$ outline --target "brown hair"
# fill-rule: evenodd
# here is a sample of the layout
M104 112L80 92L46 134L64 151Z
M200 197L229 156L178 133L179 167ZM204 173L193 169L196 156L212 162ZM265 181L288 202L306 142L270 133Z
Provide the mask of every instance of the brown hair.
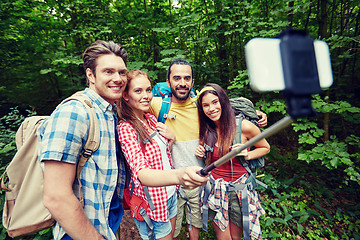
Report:
M199 134L200 144L206 144L210 146L210 147L214 147L215 143L218 142L219 154L220 157L228 153L235 137L236 131L236 126L235 115L230 103L228 96L224 90L219 85L210 83L203 86L213 88L213 90L209 89L202 92L199 96L197 103L199 117L200 129ZM203 110L202 105L202 100L204 96L209 93L211 93L218 97L221 106L222 112L219 120L221 124L220 123L219 135L217 135L216 127L215 123L206 116ZM207 159L211 159L211 152L210 155Z
M125 64L126 64L127 58L127 53L125 49L119 44L115 43L112 41L106 41L98 40L95 42L83 52L83 64L85 72L88 67L93 73L96 77L96 72L97 60L100 56L108 54L113 54L122 58Z
M124 98L121 98L119 102L118 103L118 113L120 117L120 118L124 119L130 123L132 125L139 135L141 145L144 145L143 144L146 139L150 141L152 144L152 140L151 137L148 132L144 128L140 120L136 117L134 112L132 108ZM126 76L128 81L125 89L124 92L128 92L129 90L129 85L132 80L140 76L145 76L151 83L151 80L148 75L144 72L140 70L132 70L127 72Z

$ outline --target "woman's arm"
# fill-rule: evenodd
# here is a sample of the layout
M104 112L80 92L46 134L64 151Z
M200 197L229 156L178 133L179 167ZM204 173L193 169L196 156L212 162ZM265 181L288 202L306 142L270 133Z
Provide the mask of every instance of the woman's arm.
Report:
M187 167L188 168L166 170L146 169L141 169L139 172L138 177L140 181L143 185L153 187L157 187L173 185L181 185L187 188L192 189L199 186L204 185L208 181L208 177L203 177L196 173L202 169L197 166Z
M245 160L249 160L258 158L267 154L270 150L270 146L266 140L266 139L259 140L261 141L255 143L254 145L256 148L246 153L248 154L244 156ZM245 119L242 122L242 131L241 135L242 139L242 143L246 142L257 135L261 133L260 129L254 124L249 121Z

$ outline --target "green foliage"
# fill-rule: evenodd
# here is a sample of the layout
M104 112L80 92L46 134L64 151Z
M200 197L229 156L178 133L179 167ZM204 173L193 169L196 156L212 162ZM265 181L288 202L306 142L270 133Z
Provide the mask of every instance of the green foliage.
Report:
M16 131L17 129L25 118L20 112L17 107L15 108L11 108L9 114L6 115L0 118L0 158L1 170L4 170L5 166L9 163L13 156L16 151L15 138Z
M267 174L263 181L270 187L262 193L262 204L266 212L265 216L261 217L261 225L264 239L274 238L283 239L356 239L360 232L358 215L360 210L359 205L344 211L347 207L342 202L342 206L334 206L334 202L339 201L333 195L329 195L325 201L319 201L319 197L324 197L320 195L333 191L320 179L324 176L320 173L317 182L311 182L314 186L309 189L309 180L305 180L305 176L295 175L292 179L282 180L277 180L272 176Z
M319 161L329 169L341 168L348 176L343 180L346 184L350 180L355 181L360 185L360 170L358 162L358 153L360 149L358 142L359 138L352 134L344 139L338 139L347 134L340 133L336 135L331 135L329 140L324 141L323 136L326 131L320 128L317 122L314 122L303 119L293 123L293 127L294 131L299 132L299 142L300 146L298 150L298 159L303 160L309 163L315 161ZM329 120L348 122L349 125L354 123L360 116L360 108L354 107L350 103L343 101L338 101L331 103L325 102L317 95L314 105L319 112L326 114L330 114L333 117ZM352 133L352 129L338 129L341 131L346 131ZM336 134L337 129L332 129L332 132Z
M123 44L129 54L128 69L141 69L147 71L153 82L165 81L167 66L172 59L180 57L192 62L196 89L208 82L218 83L226 89L231 97L244 96L253 100L257 108L268 114L269 125L286 115L286 104L278 92L258 93L251 91L245 63L244 46L253 37L273 37L289 26L307 30L312 38L325 40L329 44L334 78L334 85L324 93L314 97L313 106L320 113L315 118L298 120L288 129L268 139L272 148L265 171L264 181L273 187L263 192L265 209L268 213L261 220L265 239L275 238L286 239L359 239L359 205L334 205L334 193L346 196L351 203L358 202L356 195L347 192L357 192L360 181L360 125L359 73L360 69L359 0L344 1L286 1L237 1L231 0L197 1L124 1L84 0L45 1L3 0L0 6L1 26L0 67L2 73L0 77L0 163L3 170L15 151L14 138L15 132L23 117L19 110L31 106L40 114L49 114L63 98L86 86L86 80L81 64L81 53L96 39L111 40ZM210 240L215 235L211 232L201 236ZM2 227L0 234L2 240L5 232ZM331 206L327 205L328 198L333 201ZM49 239L37 234L37 239ZM8 109L19 106L9 114ZM320 179L323 185L318 186Z

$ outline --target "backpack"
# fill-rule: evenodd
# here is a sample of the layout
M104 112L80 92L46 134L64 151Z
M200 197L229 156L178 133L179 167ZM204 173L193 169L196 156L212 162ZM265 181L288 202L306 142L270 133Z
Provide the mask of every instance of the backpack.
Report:
M236 118L236 134L234 140L234 144L236 143L240 143L241 141L241 123L242 119L246 119L251 122L257 126L258 126L258 122L259 118L256 113L256 111L253 104L249 99L242 97L237 97L239 98L234 98L230 99L230 103L234 111ZM256 168L264 167L264 157L260 157L260 158L247 161L249 166L252 171L252 172L256 172ZM251 147L254 148L256 147Z
M7 230L9 237L15 237L35 233L53 226L55 222L50 213L45 207L42 200L43 190L43 172L38 157L38 150L37 129L48 116L32 116L25 119L17 131L16 136L16 140L17 152L1 177L1 189L6 191L5 200L3 211L3 225ZM76 100L81 102L86 108L90 117L90 126L87 141L83 148L85 150L78 161L76 175L80 176L81 171L87 160L98 148L100 141L100 131L95 111L90 102L87 96L83 95L80 91L61 102L58 107L70 100ZM79 189L80 203L84 205L82 190L82 186L79 179Z
M167 82L159 82L152 88L152 92L154 97L162 97L162 103L158 117L158 122L165 123L165 122L167 118L171 118L176 119L176 115L169 115L168 113L170 109L172 98L172 93L170 88L168 87ZM192 89L190 93L190 97L195 97L196 93L194 89Z
M234 111L236 119L236 132L233 144L234 143L241 143L241 123L243 119L246 119L258 126L258 117L255 109L253 103L248 99L243 97L239 97L230 99L230 103ZM248 172L249 176L245 183L246 184L229 184L227 187L228 190L234 191L238 190L242 190L246 188L251 191L255 190L258 184L266 188L268 188L266 184L256 179L256 169L264 166L264 157L259 158L246 161L243 157L236 156L236 158ZM207 232L208 224L208 206L206 205L209 196L212 190L214 183L211 178L201 190L203 192L202 207L202 218L203 229ZM242 203L242 207L241 209L242 213L243 225L243 231L244 239L250 239L250 226L249 217L248 200L247 191L242 191L242 198L240 199ZM205 144L206 151L205 156L207 155L208 151L213 151L213 148ZM202 193L199 195L202 196Z
M258 117L251 101L245 98L239 97L241 98L235 98L230 100L236 116L236 132L234 140L234 144L237 143L241 143L241 124L243 119L246 119L258 126ZM246 169L249 174L249 178L247 179L247 183L250 183L255 190L258 184L266 188L268 188L266 184L256 179L256 172L257 168L264 167L265 163L264 156L258 158L245 161L242 157L237 156L236 158L242 165ZM253 145L251 148L252 149L256 148ZM241 112L236 112L241 110Z
M253 104L249 99L242 97L233 98L229 99L232 107L234 111L236 119L236 132L233 144L241 142L241 125L242 119L246 119L254 124L258 127L258 121L259 117L257 116L256 111ZM266 188L267 188L267 185L263 183L256 179L256 172L257 168L264 167L265 163L263 155L262 157L246 161L240 157L236 157L248 172L250 176L248 181L251 181L255 189L258 184ZM206 144L204 144L205 149L204 162L210 152L213 152L213 147ZM251 149L255 149L254 145Z

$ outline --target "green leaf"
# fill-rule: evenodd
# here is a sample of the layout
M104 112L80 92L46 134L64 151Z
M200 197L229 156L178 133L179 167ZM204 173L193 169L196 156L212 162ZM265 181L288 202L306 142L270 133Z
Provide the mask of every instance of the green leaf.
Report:
M295 217L306 215L308 215L308 213L304 211L294 211L296 212L292 212L292 215Z
M53 71L53 69L51 68L47 68L49 69L44 69L40 70L40 74L42 74L43 75Z
M307 212L310 214L320 216L320 213L312 209L309 209Z
M308 154L303 153L299 153L298 155L298 159L301 160L307 160L308 158Z
M301 216L298 222L301 223L306 222L309 216L310 215L303 215L305 216Z
M287 222L293 218L294 217L290 214L287 215L286 214L284 220Z
M345 164L350 166L353 165L353 161L352 163L351 159L347 158L340 158L341 162L343 162Z
M302 234L304 229L302 225L298 223L297 224L297 231L300 236Z
M286 225L287 224L285 220L280 218L274 218L274 221L277 222L281 223Z
M281 235L277 233L273 232L270 233L266 236L269 238L274 238L281 237Z
M336 157L335 157L331 159L330 162L331 166L335 167L335 169L338 165L339 159Z
M274 219L272 218L268 218L266 221L265 226L269 226L274 223Z

